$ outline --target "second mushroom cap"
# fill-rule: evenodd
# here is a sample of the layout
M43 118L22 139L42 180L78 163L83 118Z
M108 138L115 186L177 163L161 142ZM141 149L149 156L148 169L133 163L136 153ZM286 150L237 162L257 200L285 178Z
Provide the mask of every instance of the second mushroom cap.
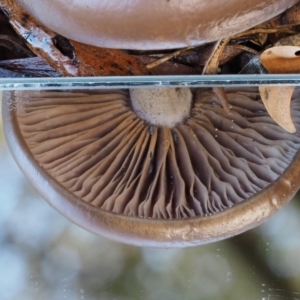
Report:
M89 1L75 0L71 1L59 0L14 0L19 4L31 15L43 24L56 32L73 40L102 47L125 49L171 49L206 43L225 37L231 36L272 18L298 2L297 0L229 0L225 1L215 0L172 0L168 1L154 0L138 0L134 1L114 0L95 0Z

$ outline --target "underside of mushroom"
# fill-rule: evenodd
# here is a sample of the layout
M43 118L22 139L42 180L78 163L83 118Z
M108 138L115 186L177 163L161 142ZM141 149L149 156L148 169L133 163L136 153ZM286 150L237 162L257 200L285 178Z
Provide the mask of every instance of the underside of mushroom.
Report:
M102 210L132 217L159 219L180 219L213 215L228 209L258 193L271 184L282 174L289 165L300 147L300 136L288 133L274 122L265 110L257 90L227 92L230 109L230 115L224 111L214 93L207 89L174 89L176 93L185 94L189 102L186 107L179 109L180 118L172 125L161 125L140 117L131 98L141 98L139 91L114 90L67 92L16 92L12 94L14 111L21 134L35 161L55 180L78 198ZM298 129L300 126L300 99L293 99L292 104L293 120ZM160 115L167 121L170 108L167 103ZM154 105L147 97L147 107ZM156 99L157 103L167 100Z
M4 127L10 149L21 168L36 188L52 206L73 222L94 233L123 242L141 246L164 247L182 247L212 242L232 236L259 225L289 201L300 187L299 175L300 167L300 138L297 132L293 134L289 133L273 121L266 111L257 89L234 89L226 91L231 113L225 112L216 94L210 89L180 89L68 91L17 91L4 93L3 109ZM291 102L292 118L296 128L300 128L300 97L297 89Z

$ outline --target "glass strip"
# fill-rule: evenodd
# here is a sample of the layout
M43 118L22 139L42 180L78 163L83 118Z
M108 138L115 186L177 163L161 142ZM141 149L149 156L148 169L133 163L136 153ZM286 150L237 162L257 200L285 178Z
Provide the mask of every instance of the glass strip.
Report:
M0 78L0 90L31 90L42 89L46 90L63 89L110 88L128 88L151 87L201 87L224 86L245 86L272 85L300 85L300 75L296 74L277 74L275 75L265 74L263 75L199 75L177 76L126 76L98 77L72 77L50 78Z

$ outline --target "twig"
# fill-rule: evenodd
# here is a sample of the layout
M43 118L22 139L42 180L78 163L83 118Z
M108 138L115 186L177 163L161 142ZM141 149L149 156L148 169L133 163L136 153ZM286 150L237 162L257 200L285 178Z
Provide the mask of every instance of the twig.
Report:
M160 59L159 59L154 62L147 65L145 66L149 69L151 69L158 66L159 65L175 57L180 55L185 52L189 50L194 49L202 45L197 45L195 46L191 46L184 48L178 50L165 56Z
M235 35L230 38L232 41L232 39L236 39L241 37L249 35L253 35L261 33L268 33L268 34L272 33L276 33L280 32L293 34L297 32L294 31L289 29L284 27L285 28L267 29L261 28L257 28L251 29Z

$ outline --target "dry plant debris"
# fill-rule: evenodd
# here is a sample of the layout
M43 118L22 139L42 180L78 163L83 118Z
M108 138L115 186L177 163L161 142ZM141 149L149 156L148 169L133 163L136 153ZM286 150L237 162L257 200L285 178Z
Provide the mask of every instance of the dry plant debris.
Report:
M205 45L189 47L182 49L159 51L129 51L106 49L87 46L68 40L69 52L67 56L60 44L56 42L58 35L39 24L27 14L12 0L0 0L0 7L5 14L0 14L0 35L5 35L10 37L0 43L0 60L15 59L28 59L28 63L23 64L28 67L31 56L36 55L42 58L41 62L48 66L45 71L49 69L49 65L61 76L72 76L144 75L148 74L163 75L212 74L207 67L211 52L214 47L214 43ZM224 46L218 57L218 72L224 74L235 74L240 72L248 61L258 53L274 45L279 39L289 36L298 32L300 21L300 3L277 17L261 25L231 37ZM14 53L14 57L7 57L7 51L3 51L3 43L8 44L13 37L21 39L18 35L23 36L23 44L28 46L31 50L27 56L16 52L22 48L9 49ZM31 69L29 73L25 71L19 76L35 76ZM18 33L13 33L9 21ZM94 59L95 56L101 59L101 63ZM37 72L36 77L41 73ZM10 31L8 35L6 30ZM92 66L89 65L92 60Z
M113 49L106 49L82 44L62 37L40 24L22 9L13 0L1 0L0 6L5 14L10 19L8 20L19 36L23 37L29 47L33 53L39 56L52 67L62 76L91 76L124 75L148 75L149 73L146 67L141 64L132 57L121 50Z
M295 87L293 86L260 86L259 89L262 100L268 112L275 122L283 128L291 133L297 132L295 126L291 118L290 106L292 95L294 91Z

